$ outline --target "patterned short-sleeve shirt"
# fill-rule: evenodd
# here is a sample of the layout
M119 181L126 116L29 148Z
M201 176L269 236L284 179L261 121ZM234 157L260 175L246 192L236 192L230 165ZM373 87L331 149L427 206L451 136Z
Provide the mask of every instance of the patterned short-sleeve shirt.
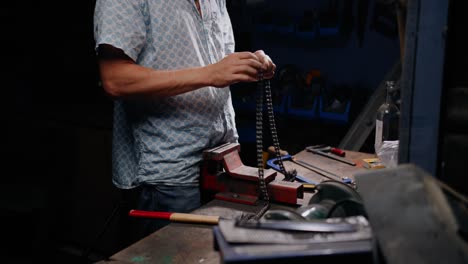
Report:
M117 187L125 189L131 188L144 184L183 185L197 185L200 173L199 168L203 150L225 142L236 142L238 137L235 127L235 118L229 88L205 87L194 91L170 97L142 101L126 99L115 100L114 109L113 140L113 182ZM122 50L139 65L159 70L171 70L203 66L217 62L234 50L234 42L231 24L224 0L200 0L201 16L193 0L96 0L94 27L96 47L101 44L109 44Z

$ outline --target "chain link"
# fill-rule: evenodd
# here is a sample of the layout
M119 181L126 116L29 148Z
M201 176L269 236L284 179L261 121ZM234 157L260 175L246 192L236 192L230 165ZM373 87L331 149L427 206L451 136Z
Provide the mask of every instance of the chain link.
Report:
M264 85L264 81L262 77L258 83L256 103L256 144L257 158L257 162L259 181L259 185L261 193L261 199L265 201L269 205L269 196L266 184L264 177L263 158L263 107L264 103L263 101Z

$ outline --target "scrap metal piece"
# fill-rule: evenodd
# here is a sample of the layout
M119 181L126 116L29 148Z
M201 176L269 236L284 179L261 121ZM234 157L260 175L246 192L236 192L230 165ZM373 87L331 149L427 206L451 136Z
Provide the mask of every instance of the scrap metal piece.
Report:
M247 228L262 229L281 230L292 231L315 232L331 233L336 232L355 232L357 229L357 227L351 224L347 223L332 223L318 220L314 221L296 221L274 220L270 220L266 221L239 221L236 226Z
M416 264L439 263L468 263L468 243L463 239L459 221L454 213L451 205L442 191L435 178L415 165L411 164L403 164L393 168L381 169L377 171L369 171L360 173L355 176L357 186L362 197L369 220L382 252L385 258L385 262L389 264L398 263L412 263Z

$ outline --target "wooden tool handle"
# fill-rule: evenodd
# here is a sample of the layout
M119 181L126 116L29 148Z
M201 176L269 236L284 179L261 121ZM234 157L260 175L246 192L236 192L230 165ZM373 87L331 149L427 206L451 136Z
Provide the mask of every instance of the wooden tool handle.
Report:
M129 216L135 217L148 218L163 219L172 221L177 222L196 223L207 224L212 224L216 225L219 221L219 216L198 215L194 214L178 213L152 211L134 210L130 210Z
M196 223L214 224L214 225L218 224L219 220L219 216L198 215L194 214L177 213L173 213L170 218L171 221L181 222Z

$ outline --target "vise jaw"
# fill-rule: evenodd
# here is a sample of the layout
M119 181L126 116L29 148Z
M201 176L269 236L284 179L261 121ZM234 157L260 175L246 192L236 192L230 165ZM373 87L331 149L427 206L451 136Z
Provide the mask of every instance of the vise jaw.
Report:
M201 185L203 190L212 191L216 191L215 198L238 203L255 205L260 195L258 168L248 166L244 165L239 155L240 147L240 143L227 143L220 146L203 151L203 156ZM269 195L271 201L290 204L297 204L297 198L303 198L303 188L301 183L284 181L275 179L278 173L272 169L264 169L264 177Z

